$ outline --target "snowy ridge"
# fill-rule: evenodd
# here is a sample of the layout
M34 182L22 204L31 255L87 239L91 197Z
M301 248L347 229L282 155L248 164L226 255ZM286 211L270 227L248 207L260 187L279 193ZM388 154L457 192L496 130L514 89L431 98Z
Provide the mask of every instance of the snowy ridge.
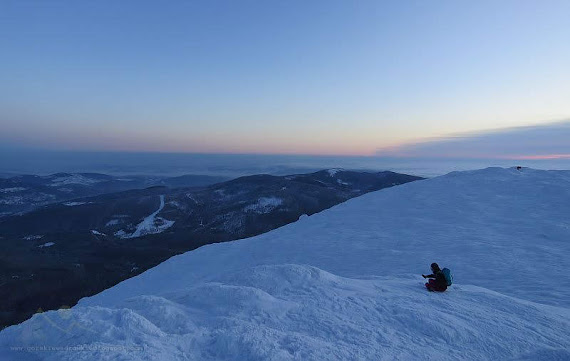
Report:
M334 168L332 169L328 169L327 171L330 177L335 177L337 173L341 172L344 170L340 168Z
M83 299L72 309L36 314L31 320L0 332L0 356L25 360L419 360L570 360L570 281L568 277L570 244L570 172L494 168L471 172L461 172L370 193L271 232L245 240L209 245L172 258L152 269L92 297ZM444 294L426 292L420 274L428 272L433 260L453 270L456 283ZM35 345L88 347L81 352L33 350ZM548 269L548 278L541 270Z

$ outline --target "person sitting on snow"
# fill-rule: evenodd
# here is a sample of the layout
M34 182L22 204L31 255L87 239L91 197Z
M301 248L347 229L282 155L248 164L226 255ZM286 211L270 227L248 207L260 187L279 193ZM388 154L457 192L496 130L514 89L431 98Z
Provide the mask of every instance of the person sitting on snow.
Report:
M425 283L426 288L430 291L444 292L448 286L448 281L437 263L432 263L431 266L432 274L428 275L421 275L425 278L429 278L428 283Z

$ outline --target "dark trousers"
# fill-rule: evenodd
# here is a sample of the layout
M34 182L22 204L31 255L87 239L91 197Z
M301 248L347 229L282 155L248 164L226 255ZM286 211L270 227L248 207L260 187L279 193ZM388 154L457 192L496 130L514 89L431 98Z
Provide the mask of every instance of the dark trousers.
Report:
M442 292L446 290L447 286L443 287L440 285L438 285L434 279L429 279L429 283L425 283L426 288L430 291Z

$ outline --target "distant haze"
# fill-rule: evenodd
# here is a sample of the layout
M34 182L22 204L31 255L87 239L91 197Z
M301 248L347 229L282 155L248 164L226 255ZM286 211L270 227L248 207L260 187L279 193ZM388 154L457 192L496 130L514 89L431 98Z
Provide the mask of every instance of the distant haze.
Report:
M235 177L262 173L280 175L311 172L327 168L341 168L357 170L374 171L388 170L429 177L440 175L456 170L466 170L483 168L491 166L509 167L519 165L542 169L570 169L570 159L471 159L451 157L447 158L420 158L416 157L400 158L396 157L330 156L257 155L156 153L70 152L40 151L11 151L9 156L0 158L0 176L11 176L19 174L38 174L42 175L60 172L96 172L114 175L150 175L173 176L185 174L196 174Z

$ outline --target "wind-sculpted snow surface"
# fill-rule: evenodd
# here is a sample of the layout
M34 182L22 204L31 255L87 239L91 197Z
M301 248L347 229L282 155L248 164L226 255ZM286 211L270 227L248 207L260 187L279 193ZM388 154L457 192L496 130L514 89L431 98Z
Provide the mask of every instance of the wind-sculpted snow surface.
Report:
M0 332L0 359L39 360L479 360L570 360L570 281L568 277L570 243L570 172L505 169L487 169L479 171L455 173L368 194L264 235L228 243L209 245L173 258L94 297L83 299L75 308L36 314L31 320ZM431 261L453 269L456 283L446 293L428 293L419 274L428 272Z
M541 352L567 359L570 355L567 331L570 326L570 315L567 310L522 301L474 286L459 285L446 294L429 294L414 277L359 279L342 278L313 267L296 265L256 266L212 282L206 282L158 295L144 295L123 300L111 308L91 307L40 314L22 325L4 331L4 338L19 346L25 342L24 335L43 345L86 344L81 352L36 352L45 360L330 360L506 360L526 357ZM34 330L49 331L40 337L33 335ZM22 351L13 350L12 356L23 355Z

